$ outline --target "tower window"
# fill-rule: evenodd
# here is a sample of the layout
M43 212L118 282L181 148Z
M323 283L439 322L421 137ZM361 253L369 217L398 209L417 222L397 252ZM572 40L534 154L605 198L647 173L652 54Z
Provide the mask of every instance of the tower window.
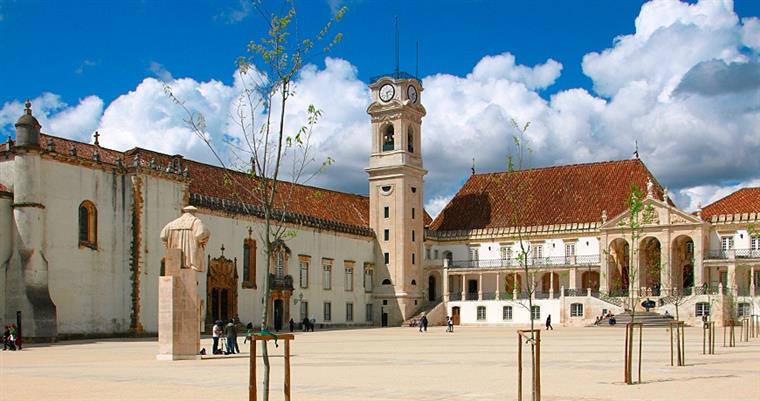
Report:
M411 218L414 219L415 217L415 208L412 208L411 213Z
M97 249L97 210L94 204L90 200L85 200L80 205L78 210L79 216L79 246L85 246L93 249Z
M390 256L389 258L389 253L387 252L385 253L384 254L384 262L385 264L389 264Z
M413 129L410 127L409 126L408 133L408 151L412 153L414 152L414 140Z
M384 229L384 241L389 241L389 229Z
M243 248L243 277L242 288L256 288L256 284L255 280L256 274L256 242L250 238L244 239Z
M389 218L389 207L387 206L385 207L384 208L384 218Z
M411 237L412 242L415 242L415 232L413 229L411 233L412 234Z
M393 125L389 124L384 128L383 137L383 145L382 150L387 151L394 150L394 130Z

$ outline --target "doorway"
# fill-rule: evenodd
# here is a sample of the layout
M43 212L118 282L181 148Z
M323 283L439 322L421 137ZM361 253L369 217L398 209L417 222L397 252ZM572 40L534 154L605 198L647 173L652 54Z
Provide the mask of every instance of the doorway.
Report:
M430 274L428 281L428 301L435 301L436 299L436 281L434 276Z
M451 318L453 323L453 325L460 325L460 307L453 307L452 310L452 314Z
M381 313L381 327L388 327L388 313L383 310Z
M275 331L279 331L282 330L283 324L283 301L279 299L274 300L273 308L274 318L274 323L273 321Z
M218 320L227 320L234 319L237 315L237 275L234 262L221 256L222 257L212 259L207 273L206 324L208 325L212 324Z
M472 300L477 299L478 287L478 281L476 280L468 280L467 285L467 298L468 300Z

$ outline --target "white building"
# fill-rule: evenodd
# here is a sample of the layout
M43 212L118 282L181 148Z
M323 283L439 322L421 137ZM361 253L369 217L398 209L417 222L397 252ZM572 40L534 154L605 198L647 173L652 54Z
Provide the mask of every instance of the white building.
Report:
M272 271L263 271L266 256L258 236L261 221L256 202L239 190L256 178L182 158L137 148L122 152L100 147L96 136L91 145L42 134L29 104L17 124L16 139L0 147L0 318L10 322L22 311L24 336L41 338L124 333L156 333L158 278L162 273L163 251L159 229L179 215L183 206L193 204L212 234L206 249L209 261L205 279L199 279L199 292L205 303L205 322L237 316L244 322L261 322L262 280L271 281L269 324L277 328L312 315L324 325L397 325L424 312L436 323L449 313L461 324L523 324L531 319L521 300L529 296L536 298L535 318L543 320L550 313L558 324L585 324L603 309L621 310L624 291L636 291L663 302L663 311L673 290L695 292L687 311L692 321L709 301L715 317L729 311L728 293L739 300L740 313L758 309L757 285L760 278L760 238L751 230L760 218L760 188L744 189L692 215L677 210L640 159L538 169L521 172L473 175L433 222L423 209L423 167L421 83L408 75L393 75L373 81L370 107L372 148L369 158L369 197L299 185L283 184L281 192L294 200L282 208L284 224L295 233L272 257ZM633 183L643 189L652 182L645 201L655 213L635 248L643 249L640 266L649 266L634 284L625 277L625 256L631 242L616 225L626 214L626 198ZM537 293L525 294L525 276L515 263L522 245L528 250L532 276L539 273ZM510 203L516 183L527 183L529 196ZM521 214L509 208L521 204Z

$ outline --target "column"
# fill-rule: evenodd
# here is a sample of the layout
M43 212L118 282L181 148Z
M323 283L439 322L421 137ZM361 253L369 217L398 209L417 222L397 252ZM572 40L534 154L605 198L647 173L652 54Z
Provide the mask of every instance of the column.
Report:
M483 298L482 286L483 278L483 274L481 273L479 273L478 280L478 300L482 300Z
M553 273L550 269L549 274L550 280L549 291L549 298L552 299L553 299L554 295L554 291L553 287L554 281L554 271Z
M600 287L599 289L601 293L609 293L609 281L610 277L609 270L609 254L609 247L608 249L608 253L603 253L601 248L599 251L600 271ZM602 238L603 243L606 244L608 243L608 238L605 234Z
M569 271L569 289L574 291L577 287L577 268L571 268Z
M463 273L462 276L461 298L462 302L466 300L466 274Z
M661 296L670 295L670 290L673 286L672 265L674 261L672 256L670 238L669 232L664 240L660 240L660 248L661 252L660 259L660 282Z
M495 298L496 300L500 300L500 293L501 277L501 273L498 271L497 270L496 277L496 287Z
M443 291L443 299L444 303L448 303L449 301L449 283L448 264L446 260L444 261L443 276L443 281L442 285Z
M513 276L513 290L512 299L516 301L517 297L518 291L521 291L521 288L518 287L518 273L514 271Z
M694 280L694 286L697 287L702 286L704 283L709 281L704 278L704 273L703 260L704 254L702 234L698 232L696 235L692 235L691 237L694 244L694 264L693 268Z
M736 263L733 262L728 265L727 270L727 286L732 295L737 296L736 292L738 288L737 281L737 276L736 272L737 268Z

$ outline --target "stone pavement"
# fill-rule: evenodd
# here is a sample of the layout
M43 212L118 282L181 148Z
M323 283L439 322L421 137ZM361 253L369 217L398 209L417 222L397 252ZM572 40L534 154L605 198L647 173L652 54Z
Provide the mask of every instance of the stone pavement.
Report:
M458 327L453 334L444 333L444 327L431 327L428 333L419 333L416 328L366 329L297 333L292 349L293 400L353 401L362 400L515 400L517 339L514 328ZM155 356L158 348L156 339L109 340L63 342L52 345L31 345L20 352L1 352L0 357L0 401L43 400L102 401L119 400L247 400L248 354L187 361L156 361ZM644 329L643 385L627 386L622 383L624 331L616 328L560 328L543 333L542 364L543 400L642 400L651 401L692 400L760 400L760 338L738 343L736 349L722 348L720 328L715 355L701 356L701 329L687 328L686 367L669 367L669 334L665 328ZM272 400L282 400L282 347L273 349ZM210 338L203 338L203 346L210 349ZM240 340L241 350L249 350ZM259 373L263 367L259 360Z

